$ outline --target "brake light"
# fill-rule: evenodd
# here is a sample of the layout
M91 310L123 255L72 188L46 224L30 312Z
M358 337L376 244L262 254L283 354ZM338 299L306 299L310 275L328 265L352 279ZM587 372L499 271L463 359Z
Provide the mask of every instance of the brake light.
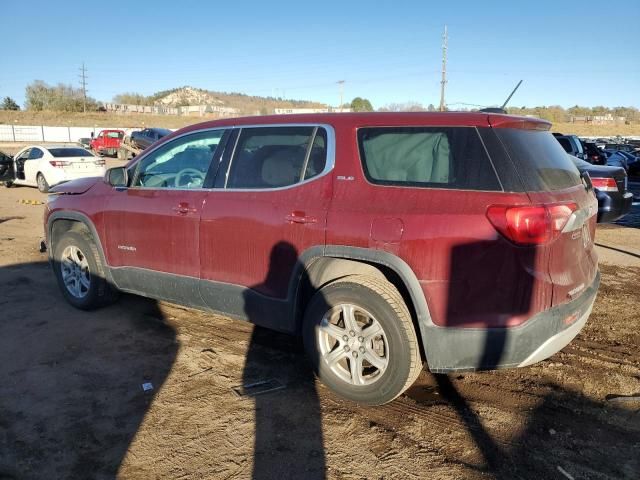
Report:
M49 161L50 164L54 167L58 168L62 167L69 166L71 162L67 161Z
M593 187L601 191L608 192L618 192L618 188L615 179L611 178L591 178L591 180Z
M538 245L550 242L559 236L572 214L577 209L577 205L573 203L532 206L508 206L498 205L490 206L487 210L487 217L497 231L509 240L518 245Z

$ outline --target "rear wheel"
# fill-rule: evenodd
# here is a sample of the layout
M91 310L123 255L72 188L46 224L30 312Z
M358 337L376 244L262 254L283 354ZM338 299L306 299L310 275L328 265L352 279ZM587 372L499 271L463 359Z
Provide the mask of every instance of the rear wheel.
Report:
M85 310L90 310L113 302L117 297L117 293L106 281L104 268L97 247L88 233L79 231L69 231L56 243L53 255L53 267L60 288L67 301L77 308Z
M38 173L36 178L38 190L43 193L47 193L49 190L49 186L43 174L42 173Z
M371 405L380 405L391 401L403 392L415 381L421 370L422 366L417 339L408 309L397 289L385 280L370 276L354 275L336 281L319 290L314 296L306 309L303 328L305 349L318 376L327 386L340 395L356 402Z

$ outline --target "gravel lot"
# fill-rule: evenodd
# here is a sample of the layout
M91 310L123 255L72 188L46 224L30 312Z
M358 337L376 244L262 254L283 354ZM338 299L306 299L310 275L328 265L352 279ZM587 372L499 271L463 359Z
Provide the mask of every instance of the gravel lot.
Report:
M640 478L640 400L616 397L640 395L640 229L618 226L599 227L596 238L601 259L602 286L588 325L572 344L547 361L523 369L444 376L423 372L417 384L405 395L384 407L364 408L339 399L312 378L298 339L257 329L246 323L127 295L115 306L91 313L77 311L63 301L45 257L36 250L42 234L42 205L23 204L21 200L45 200L35 188L0 189L0 478L256 478L293 479L530 478L535 479ZM252 398L237 398L231 387L268 379L277 380L287 388ZM142 383L152 383L153 389L145 393Z

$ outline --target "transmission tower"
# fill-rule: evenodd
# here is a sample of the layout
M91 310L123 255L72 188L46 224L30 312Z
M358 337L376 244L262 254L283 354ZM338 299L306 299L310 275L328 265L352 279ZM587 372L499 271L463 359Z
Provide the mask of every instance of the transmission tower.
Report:
M343 110L343 100L344 86L345 80L340 80L336 82L339 86L340 92L340 106L339 104L340 112L344 111Z
M445 24L443 38L443 42L442 49L443 47L442 60L442 70L441 89L440 104L439 111L446 111L445 94L445 86L447 82L446 75L447 46L448 39L447 32L447 27Z
M84 62L83 62L81 67L80 70L80 84L82 89L83 97L83 112L86 113L87 91L87 81L86 68Z

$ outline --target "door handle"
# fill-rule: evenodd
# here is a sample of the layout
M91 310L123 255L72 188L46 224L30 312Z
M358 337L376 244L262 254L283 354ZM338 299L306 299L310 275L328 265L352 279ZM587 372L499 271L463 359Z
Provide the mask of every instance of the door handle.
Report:
M185 215L190 213L194 213L198 210L197 209L189 206L189 204L185 202L180 202L177 206L172 208L172 212L173 211L179 214Z
M307 224L313 223L317 223L317 219L311 216L307 216L304 212L299 211L295 211L285 217L286 221L290 223Z

